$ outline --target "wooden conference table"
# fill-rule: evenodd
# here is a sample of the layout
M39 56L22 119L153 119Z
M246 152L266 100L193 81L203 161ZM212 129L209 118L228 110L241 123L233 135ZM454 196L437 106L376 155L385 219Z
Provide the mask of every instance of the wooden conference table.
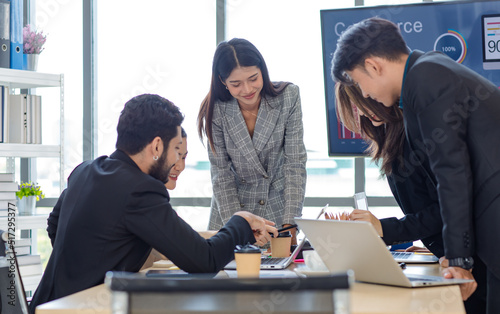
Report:
M418 288L403 288L355 282L350 291L350 313L465 313L458 285L449 286ZM55 314L78 313L88 314L92 313L111 314L111 291L103 284L51 302L37 306L36 314ZM439 275L439 264L431 265L408 265L405 272L417 274ZM263 311L244 309L240 307L230 311L233 313L259 313ZM198 312L181 307L170 312L179 313L196 313ZM227 311L217 311L217 304L207 304L207 308L213 309L212 313L227 313ZM289 268L301 267L301 264L292 264ZM312 307L310 312L316 312ZM278 310L272 313L280 313ZM257 300L253 300L254 305Z

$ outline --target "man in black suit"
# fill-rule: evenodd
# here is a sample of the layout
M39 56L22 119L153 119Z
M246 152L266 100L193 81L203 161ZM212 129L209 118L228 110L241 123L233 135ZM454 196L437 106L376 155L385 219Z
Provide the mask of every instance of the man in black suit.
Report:
M415 158L428 161L436 182L443 225L443 237L446 257L450 266L442 270L445 277L474 279L470 271L474 265L473 256L482 260L486 266L487 313L500 313L500 253L497 246L500 241L500 146L500 90L490 82L473 71L438 52L423 53L417 50L410 52L400 33L398 26L391 22L380 18L371 18L353 25L343 33L339 39L333 61L332 74L339 81L358 84L364 96L374 99L388 107L397 103L403 110L406 135ZM466 300L476 288L476 282L461 285L462 296Z
M68 180L68 186L63 192L49 217L47 230L53 245L53 250L39 286L33 297L29 311L33 313L37 305L101 284L107 271L139 271L153 247L187 272L218 272L233 258L235 245L249 243L266 244L270 239L269 232L278 235L272 223L248 212L237 212L217 234L208 240L204 239L176 214L169 202L169 195L164 185L168 180L169 171L179 158L178 150L182 141L180 127L183 117L178 108L169 101L157 95L140 95L127 102L120 116L117 129L118 135L115 152L109 156L103 156L91 161L84 162L74 169Z

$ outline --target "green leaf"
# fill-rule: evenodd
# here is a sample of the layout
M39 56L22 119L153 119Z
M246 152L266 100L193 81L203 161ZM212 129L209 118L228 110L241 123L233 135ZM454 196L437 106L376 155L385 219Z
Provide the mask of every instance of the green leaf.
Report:
M36 196L37 201L41 198L43 199L45 196L42 191L40 187L36 183L28 182L21 182L19 189L16 193L16 196L20 199L21 199L26 196Z

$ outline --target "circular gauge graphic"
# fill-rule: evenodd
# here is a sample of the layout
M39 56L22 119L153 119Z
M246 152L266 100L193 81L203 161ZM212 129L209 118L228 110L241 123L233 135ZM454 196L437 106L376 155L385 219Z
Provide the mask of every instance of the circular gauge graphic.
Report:
M439 51L444 53L457 62L460 63L464 60L467 53L467 44L465 40L462 35L458 32L450 29L448 32L441 35L436 39L434 46L434 51Z

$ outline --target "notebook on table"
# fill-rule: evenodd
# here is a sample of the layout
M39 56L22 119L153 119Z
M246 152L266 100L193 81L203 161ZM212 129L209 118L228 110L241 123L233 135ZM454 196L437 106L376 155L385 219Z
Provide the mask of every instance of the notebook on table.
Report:
M426 254L411 252L403 252L391 251L392 256L397 262L412 263L436 263L440 260L437 257L431 254ZM355 208L369 211L368 206L367 198L365 192L361 192L354 194Z
M354 270L356 280L364 282L406 287L418 287L457 284L471 281L460 279L448 279L438 276L429 276L405 274L399 265L394 259L370 223L359 221L315 220L295 218L296 223L306 236L330 272L344 272L350 269Z

